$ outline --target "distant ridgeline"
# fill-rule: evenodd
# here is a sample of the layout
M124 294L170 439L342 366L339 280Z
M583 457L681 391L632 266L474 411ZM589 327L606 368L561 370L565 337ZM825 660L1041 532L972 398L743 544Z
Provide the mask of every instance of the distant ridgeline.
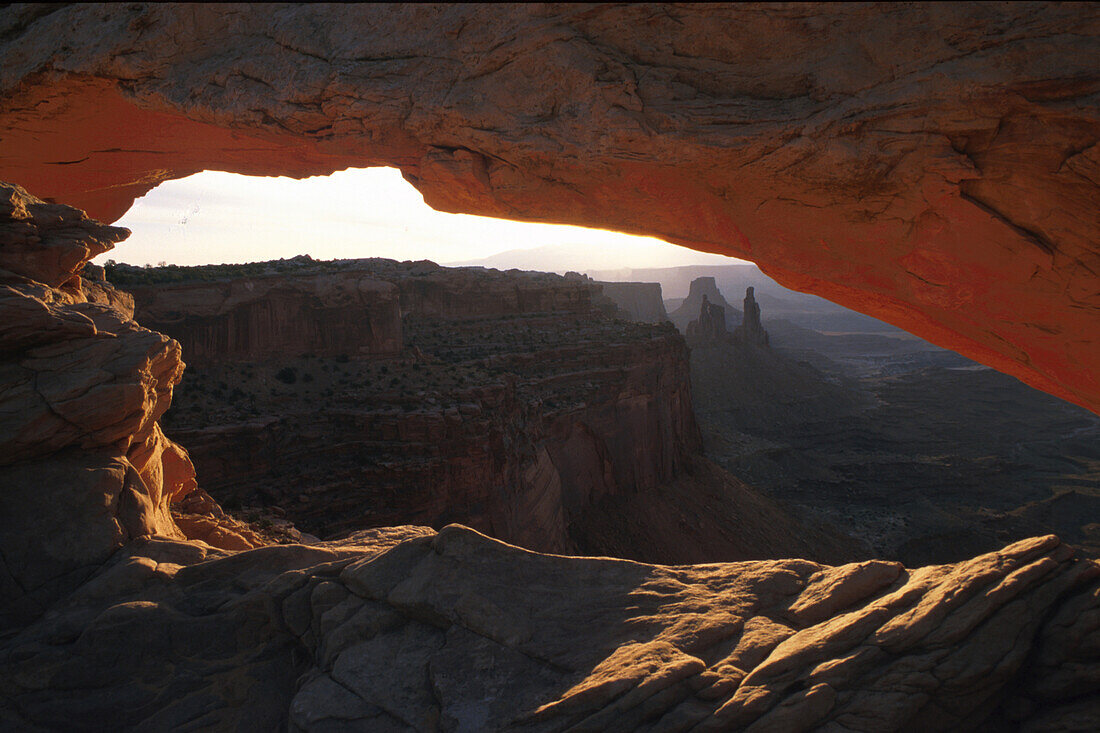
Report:
M659 283L623 282L600 282L575 272L566 273L564 277L551 273L513 269L503 271L482 267L443 267L428 260L398 262L385 258L368 258L316 260L305 254L291 258L260 262L187 266L176 265L138 266L108 260L104 266L106 279L115 285L128 289L154 285L224 282L249 278L263 278L281 276L303 276L342 272L365 272L381 278L434 276L442 272L467 272L472 278L481 273L492 279L498 279L506 274L523 278L524 282L548 283L565 280L582 286L590 291L591 305L610 317L645 323L660 323L668 320Z
M237 278L284 274L297 274L309 271L337 271L355 269L362 260L315 260L308 255L300 255L292 258L260 262L190 266L173 265L137 266L108 260L104 266L108 280L115 285L122 286L228 280Z

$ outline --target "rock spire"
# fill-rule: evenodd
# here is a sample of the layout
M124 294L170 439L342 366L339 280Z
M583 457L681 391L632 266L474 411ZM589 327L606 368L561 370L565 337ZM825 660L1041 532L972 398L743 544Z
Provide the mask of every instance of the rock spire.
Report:
M761 313L760 308L754 297L754 289L751 285L746 291L746 295L743 302L744 306L742 325L734 331L734 338L743 343L764 346L768 346L768 335L762 326L760 317Z

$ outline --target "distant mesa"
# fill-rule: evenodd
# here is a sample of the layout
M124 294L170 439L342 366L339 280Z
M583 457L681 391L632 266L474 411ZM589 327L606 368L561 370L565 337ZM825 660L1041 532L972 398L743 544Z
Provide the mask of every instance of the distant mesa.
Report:
M715 277L711 276L697 277L690 283L688 296L680 304L676 309L669 313L669 318L681 333L687 334L688 325L700 315L703 299L705 296L709 303L718 305L724 310L726 323L734 324L739 323L742 317L742 312L727 302L717 286Z
M598 282L602 289L603 295L612 301L625 313L629 320L645 323L662 323L670 320L664 305L661 284L652 282Z

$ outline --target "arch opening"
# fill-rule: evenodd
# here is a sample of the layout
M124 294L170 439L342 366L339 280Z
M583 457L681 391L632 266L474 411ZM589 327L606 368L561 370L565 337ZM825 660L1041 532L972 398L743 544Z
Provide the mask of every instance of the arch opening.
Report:
M1078 524L1044 525L1037 517L1051 502L1093 502L1090 493L1066 500L1066 487L1092 480L1089 440L1100 431L1098 420L865 314L783 287L750 264L612 232L448 214L430 209L395 169L366 169L306 180L250 179L221 172L162 184L119 220L134 229L135 259L181 254L203 264L214 258L225 266L208 269L112 266L107 277L137 296L137 321L180 340L189 368L163 421L170 435L189 449L205 488L230 508L278 522L272 507L317 536L385 523L459 521L541 550L637 553L625 539L613 548L569 543L584 533L574 525L603 496L684 476L674 453L694 454L696 420L707 456L767 493L857 535L873 555L914 563L951 561L998 546L1001 532L1057 531L1090 552L1093 541ZM679 404L681 417L656 420L597 393L576 399L561 391L538 396L534 413L548 413L554 427L533 442L550 446L540 464L540 477L493 477L487 463L453 451L437 461L435 473L401 473L421 459L426 441L402 432L464 403L458 396L465 387L494 385L504 374L522 384L589 370L603 358L626 369L598 340L626 349L638 368L669 369L677 378L647 384L647 399ZM477 510L472 485L554 486L562 495L546 502L573 511L527 523ZM396 409L392 437L415 457L394 458L376 445L355 448L360 464L324 445L341 441L346 452L356 429L321 416L339 404L379 416ZM720 342L745 328L741 297L751 288L766 348L736 347L691 335L704 298L725 313ZM670 319L693 349L681 359L660 336L654 355L630 350L660 333L647 324ZM593 429L584 422L554 422L589 399L625 412ZM611 315L638 323L623 331L589 321L590 285L610 299ZM390 487L365 503L389 509L339 517L347 502L367 485ZM659 458L637 476L614 475L638 460L607 447L617 441ZM346 475L319 496L299 495L299 487L317 485L333 459ZM991 460L1007 467L998 478L995 499L974 482ZM1069 456L1078 469L1053 475L1042 467ZM427 487L448 498L434 503L413 489ZM575 272L588 281L543 275L532 271ZM1028 519L1002 517L1030 503ZM929 552L928 532L939 536L939 551ZM126 258L126 245L99 258ZM560 349L574 349L576 359L560 360ZM918 492L926 504L897 500ZM838 480L848 488L841 498L832 489ZM393 289L362 288L365 279ZM930 502L941 520L926 521ZM801 459L768 458L779 450ZM364 469L384 460L386 471ZM991 508L1001 520L978 516Z

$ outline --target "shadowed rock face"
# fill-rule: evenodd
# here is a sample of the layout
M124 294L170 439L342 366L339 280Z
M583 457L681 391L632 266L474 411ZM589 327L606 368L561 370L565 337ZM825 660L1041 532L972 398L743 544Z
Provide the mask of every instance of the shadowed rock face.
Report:
M742 321L743 313L729 304L719 290L713 277L698 277L691 282L688 296L683 301L668 317L682 333L686 333L691 321L699 319L703 312L703 305L704 301L723 310L723 330L729 331L729 326L735 327Z
M599 285L603 294L609 298L629 316L630 320L652 323L660 323L669 320L664 305L660 283L626 282L600 282Z
M731 335L726 326L725 313L723 306L717 303L710 303L706 295L704 295L701 304L698 318L688 324L686 334L689 344L693 346L699 344L729 341Z
M761 309L754 296L754 287L747 287L746 295L743 301L743 319L741 325L734 330L734 337L742 343L759 346L767 346L769 342L768 335L761 323Z
M62 727L69 730L174 729L187 725L217 729L514 731L925 730L1093 730L1100 721L1100 565L1072 560L1070 550L1053 537L1035 538L967 562L910 570L879 560L833 567L796 559L670 567L603 558L571 558L526 552L453 524L437 533L418 526L368 530L339 543L270 547L232 555L162 539L140 542L119 554L61 610L0 644L0 722L9 730Z
M9 186L0 234L3 282L1 436L11 441L0 470L0 582L5 602L0 608L0 726L7 730L50 729L100 730L181 728L329 730L339 726L376 730L808 730L825 726L854 730L1094 730L1100 721L1100 565L1079 559L1053 536L1033 538L966 562L908 570L897 563L876 561L833 567L799 559L659 567L608 558L572 558L524 551L453 524L439 532L410 526L366 531L341 542L245 549L261 541L227 520L197 488L188 456L163 436L157 423L182 367L175 342L129 321L126 297L78 277L83 255L43 268L44 250L91 252L108 246L126 233L91 221L69 207L45 204ZM661 497L671 522L646 529L654 540L674 538L691 512L700 527L697 490ZM769 519L745 523L746 534L775 532ZM178 514L171 501L182 494L187 505L207 512ZM737 512L773 511L742 496ZM623 538L606 537L609 550Z
M600 283L545 273L440 267L430 262L401 263L378 258L317 263L301 260L250 264L252 271L292 270L294 276L243 277L232 267L111 268L121 287L130 279L153 283L135 288L136 314L200 354L174 393L174 407L162 418L165 429L187 449L207 491L228 507L277 505L297 528L327 539L365 528L411 523L437 527L458 522L510 543L543 552L614 556L669 564L792 556L839 563L859 557L859 547L834 533L795 521L780 508L702 458L691 402L688 357L683 340L672 327L626 323L605 315ZM302 298L338 300L341 292L324 294L322 287L354 291L364 281L399 294L403 319L394 335L410 348L388 360L365 358L361 329L346 333L342 355L304 354L308 341L294 337L317 330L316 311L302 307ZM268 319L241 319L241 326L258 325L251 342L269 334L268 351L238 351L198 335L226 333L222 312L238 313L242 302L254 313L286 315L271 330ZM661 307L659 285L638 284L636 304ZM356 321L363 300L346 298L346 310L325 320ZM218 271L221 282L195 282Z
M277 276L240 279L228 282L130 288L140 320L152 329L170 333L181 343L189 361L199 365L224 361L256 361L270 358L314 354L320 356L351 355L364 358L394 356L402 347L398 291L393 285L349 272L304 276Z
M173 519L170 506L196 492L195 471L185 450L164 436L157 421L169 407L173 390L183 374L179 343L132 321L133 300L103 282L85 281L79 274L88 258L109 250L130 233L126 229L101 225L71 207L39 201L18 187L0 184L0 598L0 628L35 616L94 572L109 556L133 538L150 535L181 539L191 535L234 550L255 546L254 537L222 529L220 540L208 534L219 522L184 533Z
M155 182L205 168L304 175L355 163L398 163L440 208L612 226L670 237L685 244L750 256L786 282L860 307L1095 408L1096 138L1095 6L997 5L675 8L656 6L266 8L124 6L5 8L0 19L0 123L7 132L0 175L113 217ZM0 234L4 284L2 438L17 442L3 480L3 593L23 594L52 612L0 640L0 722L6 728L443 729L856 730L1095 730L1100 724L1100 594L1095 563L1079 561L1054 537L1035 538L967 562L912 570L881 561L832 568L801 560L668 567L528 553L461 528L376 530L330 546L268 547L234 554L174 538L164 501L166 463L137 458L172 453L156 426L180 367L174 341L134 325L103 286L85 291L73 277L90 251L119 234L14 190ZM35 238L58 250L40 260Z
M989 4L723 6L379 6L271 8L127 5L9 8L0 15L0 127L6 131L0 176L111 221L157 182L207 169L304 177L351 166L397 165L437 209L588 225L661 236L679 244L751 259L783 284L820 295L885 320L1095 411L1099 406L1097 247L1100 52L1097 5Z

